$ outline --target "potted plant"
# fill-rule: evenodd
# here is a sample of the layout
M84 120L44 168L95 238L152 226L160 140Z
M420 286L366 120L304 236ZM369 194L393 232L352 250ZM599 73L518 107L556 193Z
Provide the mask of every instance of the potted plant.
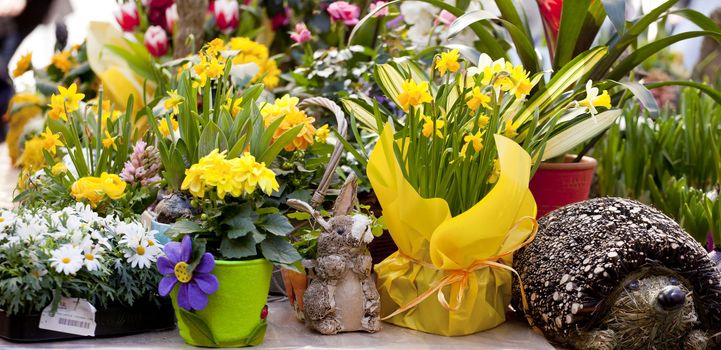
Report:
M271 103L257 102L264 86L255 85L237 93L230 79L232 61L209 45L200 53L201 67L182 72L176 88L170 92L164 112L150 122L164 167L165 190L186 203L187 211L173 222L165 234L174 241L166 245L166 257L159 258L158 269L166 276L159 286L162 295L172 295L181 336L189 345L223 347L257 345L261 343L265 332L267 311L266 302L273 263L291 268L301 258L286 237L294 228L277 204L290 195L293 184L289 179L292 174L282 172L287 157L295 152L309 151L320 134L312 124L313 119L299 109L297 99L286 96ZM203 70L217 65L218 70Z
M146 229L136 220L123 220L114 215L100 216L87 204L77 203L63 207L51 206L36 202L11 210L0 210L0 337L15 341L40 341L66 339L82 336L114 336L175 327L171 304L161 302L154 288L161 277L152 266L163 247L155 240L153 232ZM61 304L68 302L81 302L93 310L82 321L70 318L74 323L58 323L51 327L52 321L58 321Z

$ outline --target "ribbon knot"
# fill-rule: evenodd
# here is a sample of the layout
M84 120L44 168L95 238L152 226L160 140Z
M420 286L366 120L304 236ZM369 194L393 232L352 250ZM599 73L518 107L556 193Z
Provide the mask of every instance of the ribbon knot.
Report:
M509 250L505 252L477 261L468 268L449 270L439 268L432 264L425 261L419 260L398 251L399 256L423 267L446 272L445 276L434 285L423 293L419 295L408 303L381 320L386 320L413 308L436 292L438 301L446 310L453 312L458 310L462 303L469 281L471 274L485 268L499 268L510 272L518 277L521 295L523 310L530 325L534 324L527 312L528 306L525 290L518 272L510 266L503 263L501 259L512 254L528 245L535 239L538 228L537 222L534 217L526 216L519 219L516 223L509 231L516 229L524 220L529 220L532 224L532 228L531 232L526 240ZM451 306L448 301L443 291L443 287L457 285L458 289L455 300L455 305Z

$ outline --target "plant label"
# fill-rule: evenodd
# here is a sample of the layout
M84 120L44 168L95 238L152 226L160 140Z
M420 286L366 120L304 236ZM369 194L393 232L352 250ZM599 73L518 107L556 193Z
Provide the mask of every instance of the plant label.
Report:
M70 298L62 297L55 313L51 313L52 305L48 305L43 309L38 328L84 336L94 336L96 327L95 316L96 309L87 300L78 298Z

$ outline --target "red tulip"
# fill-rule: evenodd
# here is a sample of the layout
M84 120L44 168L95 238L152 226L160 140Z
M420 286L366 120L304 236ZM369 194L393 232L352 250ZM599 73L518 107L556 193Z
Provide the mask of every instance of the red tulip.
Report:
M232 33L238 25L239 21L239 6L237 0L216 0L213 5L214 16L216 25L220 31L226 34Z
M138 12L134 2L129 2L120 5L117 9L114 14L116 20L124 32L132 32L135 28L139 26L140 22Z
M144 38L144 43L149 52L155 57L159 57L165 55L168 51L169 47L169 43L167 34L161 27L157 26L150 26L146 32Z
M557 39L560 26L561 15L563 4L563 0L537 0L537 5L538 3L540 13L543 19L547 34L555 47L555 43Z

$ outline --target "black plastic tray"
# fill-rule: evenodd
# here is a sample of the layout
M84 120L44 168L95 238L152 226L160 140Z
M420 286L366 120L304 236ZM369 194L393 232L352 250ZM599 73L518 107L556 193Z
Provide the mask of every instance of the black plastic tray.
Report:
M97 310L95 317L96 324L95 337L111 337L153 331L175 329L175 318L172 303L167 299L158 306L151 302L136 302L133 307L115 306ZM14 342L36 342L84 338L88 337L42 329L38 328L41 313L26 315L7 315L4 310L0 310L0 337Z

